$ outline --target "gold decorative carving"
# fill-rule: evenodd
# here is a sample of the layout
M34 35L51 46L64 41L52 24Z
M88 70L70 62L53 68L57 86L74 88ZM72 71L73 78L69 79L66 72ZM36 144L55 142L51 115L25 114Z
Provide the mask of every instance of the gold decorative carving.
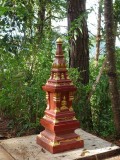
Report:
M68 74L66 78L66 79L70 79Z
M76 141L80 141L81 140L80 136L76 138Z
M50 109L49 103L48 105L47 103L47 108L45 109Z
M76 117L73 117L73 120L77 120Z
M63 73L61 75L61 79L65 79L65 77Z
M60 93L56 93L54 94L56 98L60 98Z
M54 111L55 113L59 113L60 111L59 107L58 109L57 107Z
M59 102L60 100L60 93L55 93L53 99L53 101L57 102L55 101Z
M71 85L73 85L72 81L70 84Z
M49 79L52 79L52 75L51 74Z
M56 69L65 69L66 67L67 66L63 63L59 64L53 63L53 66L52 67Z
M59 73L56 73L55 81L56 80L60 80Z
M69 92L69 96L73 96L74 92Z
M39 136L41 139L42 136L40 132Z
M62 110L66 110L67 108L68 110L67 105L66 97L64 96L62 101L61 104L61 108L60 109Z
M52 141L49 143L52 147L60 145L60 142L56 141Z
M56 73L53 74L53 79L55 79L56 75Z
M74 99L73 92L69 92L69 100L72 101Z
M53 83L54 86L61 86L57 83Z
M58 74L59 73L54 73L53 75L53 79L56 80L60 80L60 78Z
M55 124L60 122L56 119L54 119L53 122Z
M72 105L69 109L69 111L73 111Z
M46 115L42 118L46 119Z
M46 94L46 99L48 99L49 95L47 91Z

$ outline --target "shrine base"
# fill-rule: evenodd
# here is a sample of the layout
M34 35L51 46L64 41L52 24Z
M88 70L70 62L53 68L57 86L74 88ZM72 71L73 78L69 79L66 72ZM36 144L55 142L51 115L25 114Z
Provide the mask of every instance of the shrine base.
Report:
M68 138L67 139L63 137L65 136L63 134L62 139L60 143L59 144L53 143L55 144L50 143L49 139L45 138L47 137L41 136L41 134L43 135L44 135L44 131L43 130L43 134L41 133L40 135L37 136L37 144L38 144L42 147L49 151L50 152L54 154L54 153L58 153L74 149L81 148L84 146L84 142L81 138L80 140L79 137L77 134L73 133L69 135L67 135ZM61 137L57 136L56 139L61 139Z

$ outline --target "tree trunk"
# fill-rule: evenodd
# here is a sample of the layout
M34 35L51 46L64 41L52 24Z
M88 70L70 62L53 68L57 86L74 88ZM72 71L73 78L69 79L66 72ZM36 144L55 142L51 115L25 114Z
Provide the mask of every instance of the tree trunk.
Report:
M82 83L83 85L87 85L89 82L89 59L88 40L88 32L86 18L86 0L68 0L68 21L69 37L70 47L71 47L69 55L69 66L73 68L77 68L80 73L80 79L79 77L78 82ZM90 105L85 101L84 104L84 106L80 106L82 111L81 111L80 115L81 123L84 128L85 129L89 130L92 129L92 117ZM82 94L83 97L80 97L80 95L78 95L78 100L76 103L78 104L79 99L86 99L84 97L86 97L87 100L87 96Z
M101 37L100 33L101 25L101 14L102 6L101 2L103 1L99 0L98 1L98 6L99 4L98 9L98 15L97 26L97 30L96 43L96 57L95 55L96 67L98 65L98 61L100 53L100 43Z
M90 102L90 100L92 96L96 89L97 85L99 82L104 70L106 66L107 61L105 57L104 63L103 61L102 67L101 67L97 77L96 78L96 79L89 94L88 97L87 101Z
M85 17L86 5L86 0L68 0L68 26L70 37L70 44L71 48L69 58L69 66L74 68L78 68L78 72L79 71L81 76L80 78L80 82L82 82L82 84L88 84L89 80L89 58L88 41L88 32L87 25ZM76 24L73 23L77 22L76 23ZM76 26L77 24L77 28Z
M44 24L45 18L46 5L46 1L44 0L39 0L39 5L38 18L39 16L38 23L38 29L37 27L39 36L41 38L43 31Z
M104 0L105 14L105 25L106 37L106 41L107 57L108 70L109 84L109 89L111 100L112 107L114 119L115 126L117 135L120 136L120 101L118 89L117 79L116 68L115 51L115 46L114 33L114 29L113 12L113 1L111 0Z

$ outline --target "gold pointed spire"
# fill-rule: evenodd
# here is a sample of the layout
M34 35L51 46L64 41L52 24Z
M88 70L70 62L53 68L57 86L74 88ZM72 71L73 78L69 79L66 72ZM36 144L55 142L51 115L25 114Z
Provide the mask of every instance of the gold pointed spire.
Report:
M62 44L62 42L63 42L61 38L59 37L56 41L57 44Z

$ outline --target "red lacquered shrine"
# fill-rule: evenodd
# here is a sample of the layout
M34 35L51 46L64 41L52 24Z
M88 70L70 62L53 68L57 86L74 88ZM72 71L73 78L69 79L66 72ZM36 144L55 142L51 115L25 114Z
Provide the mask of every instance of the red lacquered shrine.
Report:
M46 129L40 133L37 137L37 143L47 150L52 153L57 153L83 147L84 146L84 142L80 137L80 136L75 133L75 129L79 128L80 124L79 123L75 117L75 114L72 107L72 103L74 96L73 96L76 89L72 82L69 78L66 67L66 65L64 57L62 50L62 40L58 37L57 44L57 50L56 52L55 59L52 66L51 75L47 82L45 86L42 87L45 92L46 92L47 108L46 108L44 117L40 120L41 125Z

